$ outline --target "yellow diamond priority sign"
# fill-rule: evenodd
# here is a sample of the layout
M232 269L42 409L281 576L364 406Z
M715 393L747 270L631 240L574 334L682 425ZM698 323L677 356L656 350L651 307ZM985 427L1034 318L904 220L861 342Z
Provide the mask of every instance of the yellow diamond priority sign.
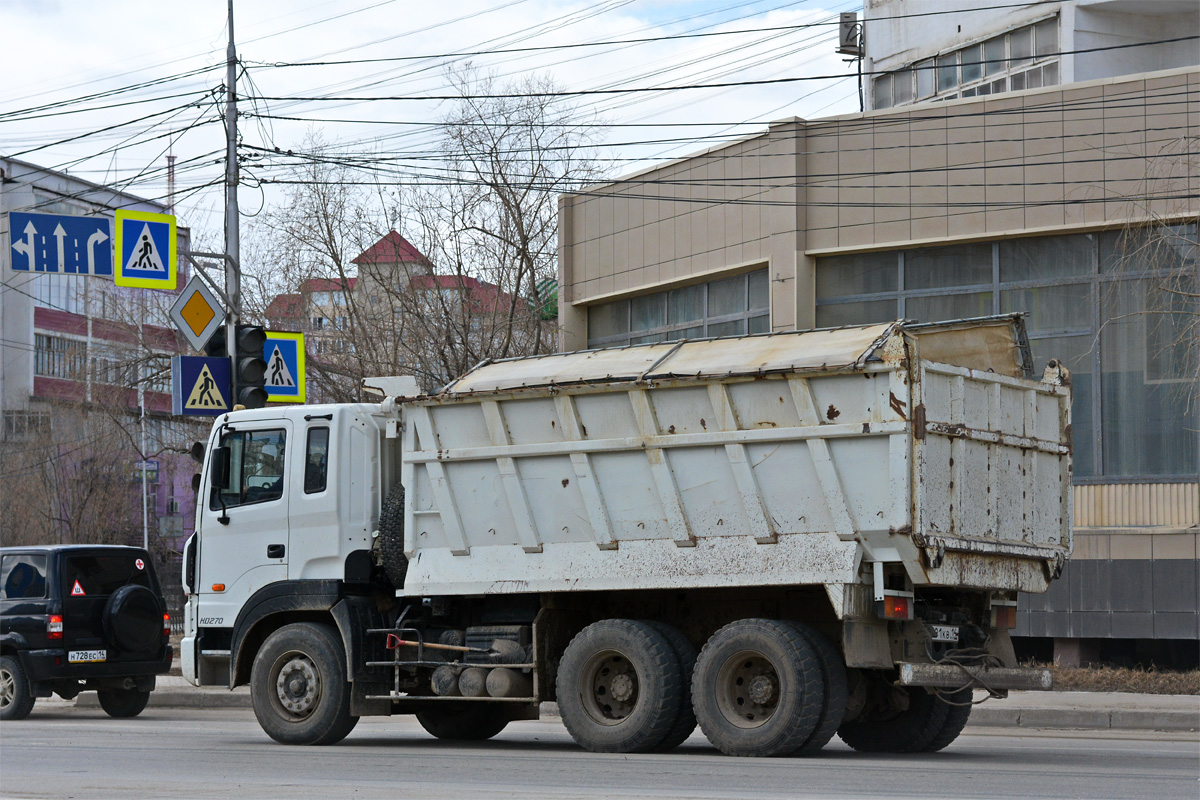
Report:
M224 322L226 313L212 293L197 275L193 275L186 287L180 294L170 309L170 317L195 350L201 351L213 334Z

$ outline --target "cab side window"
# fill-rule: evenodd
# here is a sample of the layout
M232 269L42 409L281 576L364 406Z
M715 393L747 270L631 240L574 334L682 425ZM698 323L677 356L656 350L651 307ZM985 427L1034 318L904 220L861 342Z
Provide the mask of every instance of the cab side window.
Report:
M47 556L38 554L5 555L0 562L0 599L21 599L42 598L46 597L46 582Z
M316 493L324 491L327 486L329 427L321 427L308 429L305 463L304 488L305 493Z
M221 445L230 449L229 486L221 491L213 487L210 503L211 510L272 501L282 497L284 483L286 434L284 430L233 431L222 438ZM214 459L219 451L214 450Z

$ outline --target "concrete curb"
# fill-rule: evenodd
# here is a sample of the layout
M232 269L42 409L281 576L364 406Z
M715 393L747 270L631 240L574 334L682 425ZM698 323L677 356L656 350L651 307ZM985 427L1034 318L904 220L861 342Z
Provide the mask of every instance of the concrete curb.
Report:
M973 709L968 727L984 727L1041 729L1124 730L1186 732L1200 731L1200 709L1097 709L1062 707L1039 708L991 706L984 705ZM247 686L232 690L201 688L167 687L153 692L148 705L159 708L226 709L248 709L253 706ZM76 697L75 706L81 708L99 708L96 693L86 692ZM556 702L541 703L541 713L544 718L558 719L559 715Z
M993 708L982 707L973 709L968 727L1010 727L1036 729L1137 730L1154 731L1187 732L1200 730L1200 711L1147 709L1143 710L1119 710L1060 708Z

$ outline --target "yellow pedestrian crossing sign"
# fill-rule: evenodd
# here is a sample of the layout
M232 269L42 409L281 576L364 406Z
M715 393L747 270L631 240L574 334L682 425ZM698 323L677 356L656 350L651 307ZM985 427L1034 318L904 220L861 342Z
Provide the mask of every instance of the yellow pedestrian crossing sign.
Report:
M304 334L299 333L267 331L263 357L267 364L265 372L265 388L270 402L305 402L306 395Z
M207 357L177 356L172 359L172 410L175 415L218 416L230 410L230 359L220 357Z
M176 217L170 215L121 209L116 211L114 217L115 284L119 286L165 290L176 290L177 271Z
M185 410L207 410L226 411L228 407L216 386L216 382L206 364L201 370L190 394L184 405Z

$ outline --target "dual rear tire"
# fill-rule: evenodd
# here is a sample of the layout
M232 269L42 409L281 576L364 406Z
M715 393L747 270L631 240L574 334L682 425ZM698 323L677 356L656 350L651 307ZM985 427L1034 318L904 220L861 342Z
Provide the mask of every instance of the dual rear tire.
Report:
M565 726L578 744L594 752L665 752L687 740L698 722L709 741L724 753L747 756L779 756L819 750L840 726L846 703L845 669L835 648L815 631L797 623L760 619L737 620L716 632L699 653L683 634L663 623L614 619L593 623L578 634L565 651L559 667L557 689L559 709Z

